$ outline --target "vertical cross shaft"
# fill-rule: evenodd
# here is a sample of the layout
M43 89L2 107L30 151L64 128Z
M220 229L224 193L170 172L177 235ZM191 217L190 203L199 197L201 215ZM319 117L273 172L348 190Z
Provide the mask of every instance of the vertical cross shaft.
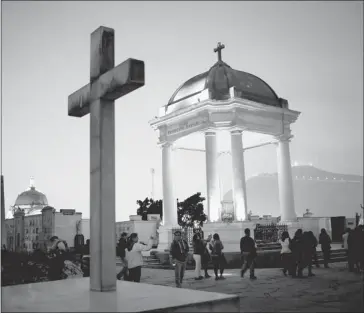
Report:
M115 141L114 100L108 100L101 98L94 101L90 104L90 216L91 220L90 251L91 255L90 264L90 280L91 290L98 291L111 291L116 289L115 265ZM91 61L90 80L92 84L99 76L110 70L114 67L114 30L101 27L91 34Z

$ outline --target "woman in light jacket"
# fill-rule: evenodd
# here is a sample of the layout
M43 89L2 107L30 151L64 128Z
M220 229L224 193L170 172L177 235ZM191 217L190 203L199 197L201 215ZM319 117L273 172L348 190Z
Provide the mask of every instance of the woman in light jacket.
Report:
M136 282L140 282L141 274L141 268L143 264L143 260L142 251L147 251L151 250L153 243L154 238L151 236L147 245L139 242L138 235L137 233L132 233L129 237L127 241L127 247L125 250L125 261L126 259L129 274L128 277L128 281Z
M293 275L293 271L294 263L291 249L290 248L291 239L290 239L288 231L284 231L281 236L281 238L280 243L282 248L281 251L281 259L283 268L282 270L284 275L286 276L288 270L289 275Z

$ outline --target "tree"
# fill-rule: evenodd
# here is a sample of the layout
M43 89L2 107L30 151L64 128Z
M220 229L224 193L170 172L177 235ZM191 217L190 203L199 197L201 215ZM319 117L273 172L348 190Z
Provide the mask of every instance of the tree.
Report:
M147 215L150 214L159 214L162 220L163 215L162 204L162 200L157 200L155 201L151 198L146 198L142 201L138 199L136 203L140 206L137 210L137 215L138 215L142 216L142 220L147 220Z
M204 207L202 202L206 199L203 197L201 197L201 193L199 192L178 203L177 201L178 224L182 227L199 227L203 226L203 222L207 221L207 217L204 211Z

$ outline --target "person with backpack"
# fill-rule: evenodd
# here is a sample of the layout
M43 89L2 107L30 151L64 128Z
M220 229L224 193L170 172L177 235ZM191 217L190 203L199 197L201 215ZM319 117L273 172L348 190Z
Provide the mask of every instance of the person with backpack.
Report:
M215 233L213 236L213 239L209 245L209 247L211 251L211 255L212 261L214 265L215 280L224 280L225 278L223 275L224 269L226 262L225 257L222 251L224 247L220 239L219 234ZM220 271L220 276L218 276L218 271Z
M171 263L175 268L175 282L177 288L181 288L186 268L187 259L189 250L189 246L186 240L182 238L182 231L178 230L174 232L174 239L171 244L170 248L169 257Z
M246 228L244 232L245 232L245 236L241 238L240 244L241 254L243 262L242 268L241 271L241 277L244 277L244 275L248 268L250 269L250 279L253 280L257 279L254 273L255 267L255 260L257 256L257 253L255 241L250 237L250 229Z
M125 250L127 247L127 233L125 232L123 232L120 237L117 248L117 252L119 257L120 257L122 265L120 272L117 275L117 279L120 280L122 279L120 278L124 278L124 280L127 280L127 274L128 270L127 265L125 258L126 255Z

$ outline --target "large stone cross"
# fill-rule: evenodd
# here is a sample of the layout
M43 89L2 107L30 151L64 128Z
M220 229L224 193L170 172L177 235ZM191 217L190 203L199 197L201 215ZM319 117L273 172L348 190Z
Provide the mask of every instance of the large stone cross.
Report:
M116 264L115 221L115 154L114 101L119 98L144 85L144 61L129 59L114 68L114 30L106 27L100 27L91 34L91 60L90 83L69 96L68 101L68 116L81 117L90 113L90 216L91 220L90 227L90 288L94 291L111 291L116 289Z

